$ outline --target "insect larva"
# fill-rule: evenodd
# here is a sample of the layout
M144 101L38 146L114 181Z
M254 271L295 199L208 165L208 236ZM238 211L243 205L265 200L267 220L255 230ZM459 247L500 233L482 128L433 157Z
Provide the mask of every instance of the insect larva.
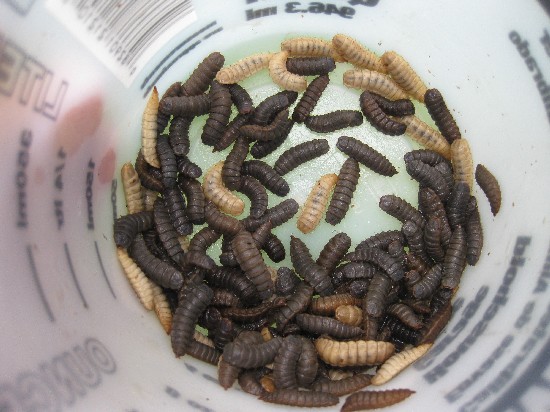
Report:
M154 307L153 287L156 286L146 276L136 263L131 258L128 254L127 250L118 246L116 250L117 254L117 257L128 280L132 288L143 306L147 310L152 310Z
M212 339L206 336L200 332L196 330L195 330L193 335L193 339L198 342L206 345L212 347L214 347L214 343Z
M386 313L393 316L397 318L404 324L408 327L416 330L421 329L423 325L421 320L414 312L410 307L403 303L396 303L389 305L386 309Z
M155 86L149 98L142 116L142 127L141 131L142 143L141 151L143 154L145 161L152 166L157 168L161 166L156 152L157 130L157 118L159 103L159 98L157 90Z
M358 340L341 342L322 337L315 340L314 344L321 360L331 365L339 367L353 366L377 365L382 363L392 355L395 350L395 346L391 342Z
M267 220L258 227L252 234L252 236L258 248L260 248L266 243L268 239L271 234L271 231L273 227L271 221Z
M320 115L311 115L306 118L304 122L307 128L318 133L328 133L347 128L361 125L363 122L363 117L360 111L353 110L338 110Z
M416 392L408 389L389 389L391 390L377 391L362 391L353 393L347 397L341 409L341 412L350 412L371 409L383 408L401 402Z
M363 248L347 255L347 259L351 261L369 262L374 264L381 268L392 280L396 282L402 279L404 275L404 271L402 263L388 254L388 253L380 249L374 248Z
M375 172L384 176L392 176L397 173L397 171L387 158L380 153L361 141L352 137L346 136L339 136L336 147L344 153L353 158Z
M209 146L214 146L220 139L223 134L228 123L231 112L231 107L232 103L230 94L227 86L221 84L216 81L213 81L210 91L210 106L209 115L203 128L201 136L202 143Z
M143 238L148 249L153 255L161 260L166 262L170 264L176 264L170 257L166 251L159 238L157 231L153 229L142 232Z
M274 360L273 373L274 382L277 390L293 388L298 388L296 373L297 363L302 350L302 343L299 337L294 335L291 335L284 338L281 346Z
M271 123L265 126L253 125L245 125L240 128L240 134L251 141L269 142L270 141L279 141L282 137L286 138L288 131L293 126L293 121L288 118L289 113L288 109L285 109L279 112Z
M147 163L143 155L142 149L138 154L134 165L135 169L139 176L142 186L151 190L158 192L162 192L164 188L162 181L162 174L160 169L153 167Z
M321 251L317 260L316 263L326 269L329 273L333 271L343 257L347 252L351 245L351 238L345 233L338 233L330 238Z
M344 62L342 58L334 48L332 42L312 37L298 37L286 40L281 43L281 50L288 51L290 56L301 57L332 57L337 62Z
M272 373L268 373L266 374L260 378L260 383L263 389L263 393L272 393L276 391L276 388ZM265 368L270 369L267 366Z
M327 270L316 264L312 258L308 248L302 240L291 235L290 244L290 254L292 263L297 274L303 278L307 282L314 287L315 291L322 296L333 294L333 287Z
M283 224L289 220L297 213L299 206L297 202L293 199L286 199L275 206L268 209L264 215L259 219L253 219L250 217L245 218L242 222L247 230L254 231L260 226L267 221L271 221L273 229L274 228Z
M312 333L316 335L326 335L340 339L348 339L360 336L364 331L359 327L347 325L333 318L329 317L307 314L303 313L296 316L296 323L300 326L301 330Z
M279 135L281 137L267 141L257 141L252 145L250 153L256 159L265 157L273 152L277 149L283 144L291 130L293 126L293 122L283 122L286 126L285 132Z
M470 186L465 182L460 181L455 183L454 187L446 206L447 217L450 225L453 229L457 226L461 225L461 226L465 225L467 214L467 207L470 197Z
M210 100L209 95L203 94L198 94L200 95L187 96L167 97L160 100L159 105L159 111L165 114L190 118L203 115L208 113L210 109Z
M159 195L158 192L142 187L144 211L152 211L154 207L154 203Z
M379 207L384 211L397 219L403 223L407 221L412 221L423 230L425 224L425 220L421 213L409 203L400 197L393 195L385 195L380 198Z
M170 123L168 139L171 146L175 154L179 156L184 156L188 154L190 146L189 135L189 130L191 123L191 119L183 117L174 117Z
M329 316L333 315L338 307L344 305L355 305L361 302L349 294L338 294L334 295L322 296L315 299L312 299L309 305L308 312L312 314L325 316Z
M236 106L238 113L242 115L251 113L255 110L254 107L253 101L248 92L248 91L238 84L234 83L229 86L229 92L230 92L233 104Z
M389 231L384 231L376 234L360 242L356 247L356 251L365 248L376 248L387 249L387 246L394 241L399 241L404 244L404 236L400 230L391 230Z
M259 382L259 380L264 372L264 369L255 369L242 372L238 377L238 381L239 385L244 392L251 394L255 396L260 396L264 391L264 390Z
M309 233L315 229L321 220L322 218L331 193L335 185L338 178L337 174L325 174L316 183L309 194L304 205L301 213L297 221L297 228L303 233Z
M248 279L240 269L234 268L217 268L212 271L208 271L205 275L208 283L214 287L224 288L231 291L236 294L243 303L254 304L258 300L256 288L250 279Z
M452 187L448 185L447 181L439 171L433 167L419 160L412 160L406 163L406 171L411 177L419 182L422 186L426 186L434 190L441 200L445 202L450 194Z
M218 383L226 390L230 388L234 383L237 379L242 370L241 368L232 365L224 361L223 356L220 356L219 360L217 364L218 379Z
M424 96L427 90L427 88L422 80L403 57L394 51L387 51L381 56L381 60L394 81L413 98L423 103L424 101Z
M435 151L427 149L418 149L405 153L404 158L405 164L412 161L417 160L427 164L431 166L435 166L441 163L446 163L450 165L449 161L443 156Z
M270 234L265 242L262 247L262 250L265 251L268 256L273 262L278 263L284 260L286 256L285 248L283 244L279 238L273 234Z
M427 149L434 151L441 155L445 158L451 160L451 150L450 145L444 137L439 132L428 125L414 115L400 117L399 120L407 126L405 133L414 140Z
M224 56L218 52L213 52L206 57L196 68L185 82L181 86L182 94L190 96L198 95L207 91L216 75L223 65L225 61Z
M417 341L419 345L426 343L433 343L448 323L452 315L452 305L449 298L446 304L438 310L428 319L420 337ZM440 289L438 290L444 291L444 289Z
M451 229L447 217L447 213L441 200L433 190L429 188L420 188L419 190L418 197L419 209L424 216L428 219L436 218L440 220L441 226L441 242L444 246L447 244L451 234Z
M470 189L473 187L473 179L474 177L472 157L468 141L462 137L461 139L455 140L451 145L451 158L453 169L453 174L455 182L460 181L467 183Z
M173 318L169 303L167 298L163 291L160 287L155 285L153 289L153 296L154 310L157 317L161 325L166 333L170 334L172 326L172 320Z
M220 161L212 166L204 175L203 184L203 191L206 199L214 203L221 211L235 216L241 214L244 210L244 202L230 191L224 187L222 180L222 173L224 162Z
M114 225L114 240L116 245L124 248L128 248L138 233L151 229L153 226L153 213L144 211L123 216L116 219Z
M401 322L398 318L391 316L387 316L384 320L383 325L376 339L382 339L394 342L402 348L404 344L410 344L415 345L421 335L421 331L410 328Z
M387 135L394 136L405 134L406 127L404 124L390 118L381 108L375 99L369 91L364 91L360 96L360 107L362 112L373 127L377 130Z
M323 75L314 79L307 87L301 98L294 109L292 116L293 120L300 123L304 122L313 110L315 107L322 94L328 85L330 80L328 75Z
M162 194L165 200L165 204L171 219L174 227L179 235L187 235L191 233L194 228L186 214L186 203L179 188L170 188L164 190Z
M229 319L222 317L218 323L215 329L211 330L215 346L218 350L222 351L228 343L233 342L242 331L241 327L237 327L235 323Z
M331 274L332 281L336 286L336 283L340 284L345 281L349 280L364 279L371 279L378 269L377 270L376 266L369 263L363 262L348 262L344 264L337 267Z
M243 323L252 322L266 315L270 312L277 308L279 308L286 304L285 298L277 297L277 298L266 300L256 306L248 308L232 307L228 307L224 309L221 309L221 315L234 321Z
M336 34L332 39L332 45L345 61L359 68L363 68L373 70L382 73L386 73L386 68L376 54L363 46L356 40L344 34Z
M277 277L274 283L275 293L280 296L288 296L293 293L300 279L296 275L293 270L287 267L281 266L277 271Z
M442 220L436 217L430 216L428 220L424 229L424 242L426 253L428 256L436 262L442 262L444 258L444 250L442 246Z
M282 153L275 163L273 169L281 176L283 176L300 165L315 158L316 158L328 153L329 149L328 141L325 139L313 139L294 146Z
M424 261L429 262L430 260L427 254L424 240L423 231L417 224L412 221L407 221L402 225L402 230L405 236L410 253L412 253L424 260ZM400 248L402 251L403 249L401 246Z
M461 133L440 92L436 88L425 91L424 102L429 113L442 135L446 138L449 143L461 138Z
M251 119L252 124L260 126L266 126L274 119L277 114L286 109L296 101L298 93L293 91L284 90L266 98L261 102L260 102L255 110Z
M288 58L286 64L286 69L291 73L303 76L315 76L325 75L334 70L336 66L333 58L329 57L296 57L292 58Z
M328 393L310 391L306 391L295 389L285 389L281 390L278 390L272 393L264 392L258 398L265 402L291 406L308 407L320 407L336 405L338 402L338 397Z
M249 123L251 115L249 114L244 115L238 114L234 119L230 121L221 137L215 144L213 148L213 152L216 152L224 150L230 146L241 134L240 131L240 127Z
M162 96L162 98L168 97L172 97L182 95L182 91L181 87L182 83L179 81L172 83L166 90Z
M173 188L176 184L177 175L178 169L177 171L176 157L174 152L168 141L168 139L164 136L160 136L157 140L157 145L156 149L158 158L159 159L162 173L162 183L165 188Z
M237 83L254 74L262 69L267 68L269 64L269 61L273 55L273 53L260 53L251 55L239 60L236 62L219 70L216 76L217 81L222 84L228 84Z
M249 344L242 342L231 342L226 345L223 350L223 359L232 365L247 369L255 368L267 365L268 363L272 362L282 344L283 339L279 337L276 337L266 342L257 344Z
M220 212L217 208L212 202L208 202L205 206L205 219L208 225L213 229L225 235L232 236L236 235L243 227L240 221L230 216L228 216Z
M396 116L401 117L399 116L415 115L415 107L411 100L407 99L403 99L391 100L379 94L372 92L369 93L376 102L382 111L388 115Z
M281 308L273 314L273 319L276 324L276 328L278 332L282 332L290 321L299 313L305 311L310 301L314 291L313 287L304 282L299 282L294 292L287 300L287 305Z
M250 215L254 218L260 218L266 212L268 204L268 196L264 186L260 182L254 178L249 176L242 176L240 180L241 180L241 185L238 191L246 195L250 200Z
M192 357L212 365L217 365L220 357L220 353L216 349L205 344L197 341L193 339L189 344L187 348L187 354Z
M466 253L467 251L466 236L463 226L457 226L453 231L449 244L446 251L443 266L443 275L441 283L441 287L448 289L455 289L458 285L462 274L466 265Z
M213 292L206 284L202 283L196 285L185 285L180 293L180 297L178 305L173 317L173 324L171 334L171 342L173 351L176 357L183 356L187 351L189 345L193 339L195 327L201 313L206 309L213 297Z
M288 184L283 177L278 174L271 166L264 162L259 160L249 160L244 162L241 169L241 173L255 178L263 184L266 189L279 196L286 196L289 192L290 189Z
M316 350L313 342L309 339L302 336L299 336L301 343L301 352L296 367L296 375L298 386L303 387L309 387L315 379L319 368L319 364Z
M406 259L406 252L404 249L405 244L401 242L397 241L396 241L389 243L387 250L388 255L394 259L402 264L404 264Z
M243 137L238 137L228 155L223 163L221 173L222 181L226 188L230 190L237 190L241 184L241 166L248 154L249 148L249 142Z
M191 223L198 225L205 223L204 213L204 209L206 201L201 184L195 179L180 176L178 183L179 187L183 192L185 194L187 201L186 213Z
M271 58L268 66L269 70L269 74L274 83L286 90L300 92L305 90L307 86L307 81L305 77L294 74L288 71L286 67L286 63L289 55L288 51L282 51L274 54Z
M260 298L264 299L272 295L273 289L273 283L269 272L260 252L257 247L250 233L243 230L236 234L231 243L233 251L238 262L245 274L255 285Z
M338 396L346 395L357 391L369 385L371 380L371 376L364 374L358 374L338 380L325 380L312 384L312 390L317 392L328 393Z
M123 165L121 169L121 177L125 199L128 213L131 214L144 211L144 200L141 183L139 177L132 164L128 162Z
M180 176L183 176L191 178L199 178L202 174L202 170L199 166L194 163L186 156L179 156L176 158L177 164L177 168L180 173Z
M426 262L421 259L415 255L411 253L407 253L406 256L405 264L408 270L414 270L420 273L421 274L425 273L429 268Z
M441 263L437 263L429 269L425 275L416 283L414 285L412 289L413 296L417 299L424 299L429 298L440 284L443 274L443 269Z
M385 309L387 301L387 297L391 288L391 282L389 278L381 273L376 273L373 277L369 285L367 293L362 303L362 307L366 314L372 317L377 318L381 317Z
M355 305L343 305L336 308L335 315L335 319L336 319L345 324L353 326L361 326L363 319L362 312L361 308Z
M480 215L478 210L476 198L471 196L467 207L468 215L465 226L467 248L466 257L468 264L473 266L476 264L480 257L483 246L483 231L480 219Z
M207 249L213 244L221 237L221 233L218 232L209 227L205 227L201 229L191 238L189 246L189 252L193 251L198 252L206 253Z
M168 254L174 261L179 263L184 253L178 241L178 236L179 236L174 227L164 201L162 198L158 197L154 204L153 215L155 225L155 229L164 248Z
M483 191L488 199L491 209L492 214L495 216L498 212L500 208L501 204L501 190L499 184L497 180L491 172L482 164L477 164L475 172L475 179L477 183Z
M354 88L362 90L367 90L370 92L379 94L391 100L404 99L408 99L408 94L400 88L398 84L388 76L382 73L365 69L359 70L355 69L344 72L343 77L343 83L349 88Z

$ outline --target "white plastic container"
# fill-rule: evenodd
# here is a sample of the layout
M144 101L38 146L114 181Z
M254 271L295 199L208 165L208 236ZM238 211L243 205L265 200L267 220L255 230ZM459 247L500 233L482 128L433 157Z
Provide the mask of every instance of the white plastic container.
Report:
M277 50L282 39L308 34L328 39L337 33L346 33L379 54L392 49L403 55L426 83L441 90L473 152L474 162L486 165L500 181L503 193L502 211L494 218L480 188L475 186L485 233L484 253L476 266L467 268L454 303L455 315L428 355L386 386L412 388L417 394L391 410L512 410L541 411L550 409L548 386L550 375L550 289L549 183L550 179L550 8L544 0L506 3L494 0L479 2L357 0L324 2L259 0L221 1L117 1L7 0L0 3L0 118L3 153L0 166L4 189L0 209L4 221L0 246L1 275L0 280L1 336L0 411L201 411L284 410L255 399L235 387L225 392L216 382L216 369L186 356L177 360L153 313L146 312L139 304L117 262L112 235L113 218L126 213L119 176L120 165L135 158L140 142L140 118L149 92L155 84L161 93L175 80L184 80L202 59L213 50L224 53L227 64L254 52ZM386 139L366 125L360 130L403 171L388 185L374 177L362 186L353 215L343 227L356 241L361 235L398 227L375 206L380 195L392 192L414 201L415 189L405 173L401 154L413 147L409 139ZM302 204L312 182L343 159L337 154L292 177L293 195ZM336 80L331 83L328 100L318 111L355 104L356 95ZM257 100L277 90L264 74L247 82ZM304 238L315 255L334 229L324 226ZM216 157L197 148L189 156L203 166Z

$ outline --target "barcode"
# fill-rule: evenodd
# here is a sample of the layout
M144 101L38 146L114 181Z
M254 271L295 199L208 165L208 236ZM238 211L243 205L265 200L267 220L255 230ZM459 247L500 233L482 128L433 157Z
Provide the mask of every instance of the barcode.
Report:
M105 0L101 1L89 0L48 0L46 5L51 14L57 18L83 43L91 50L103 64L107 67L127 86L131 84L141 69L165 43L192 23L197 19L191 0Z

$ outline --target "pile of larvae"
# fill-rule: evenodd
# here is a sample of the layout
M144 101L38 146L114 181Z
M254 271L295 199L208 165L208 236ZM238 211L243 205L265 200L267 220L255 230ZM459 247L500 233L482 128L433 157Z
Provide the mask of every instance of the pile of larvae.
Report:
M393 50L378 56L350 37L339 33L330 41L307 37L284 40L280 52L255 54L224 67L224 56L215 51L203 60L186 81L173 83L160 99L155 88L144 111L142 122L142 145L135 163L122 166L122 181L129 214L114 221L114 238L120 263L145 309L154 310L170 338L175 357L191 356L217 366L220 385L227 390L235 384L266 402L311 407L337 405L340 396L349 394L342 407L342 412L383 407L399 402L415 392L408 389L360 390L369 385L382 385L427 352L452 315L451 301L467 263L474 266L481 255L483 236L476 199L471 193L474 177L487 196L494 215L500 208L500 189L494 176L481 164L474 171L470 150L438 90L428 89L406 61ZM304 123L314 136L360 125L365 118L380 132L393 136L405 134L425 147L405 154L406 171L419 182L418 209L394 194L381 196L379 207L403 223L401 229L386 231L364 239L353 248L349 235L340 231L330 239L315 260L300 237L291 236L289 253L293 267L275 267L288 253L272 229L297 216L297 226L304 234L313 231L324 215L327 222L337 227L346 217L362 166L388 177L398 172L388 159L356 137L340 136L336 148L348 156L338 173L322 176L301 208L294 199L284 199L290 190L284 174L330 151L327 139L313 138L282 152L272 166L260 160L280 147L295 123ZM340 110L320 115L310 115L328 83L337 62L354 65L343 76L344 85L362 90L358 110ZM249 94L238 82L265 68L281 90L255 106ZM187 157L191 140L203 150L228 151L227 157L204 172ZM438 129L428 126L414 115L415 107L409 98L425 104ZM189 137L190 123L197 116L208 116L200 138ZM207 250L221 238L221 252L218 265ZM268 208L268 191L282 199L276 206ZM249 215L243 218L244 204L241 195L250 198Z

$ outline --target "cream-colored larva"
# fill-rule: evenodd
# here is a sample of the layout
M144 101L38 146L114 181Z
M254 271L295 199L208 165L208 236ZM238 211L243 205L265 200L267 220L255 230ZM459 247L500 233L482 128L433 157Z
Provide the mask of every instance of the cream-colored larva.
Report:
M426 85L403 57L394 51L387 51L382 55L381 60L386 67L387 71L395 82L413 98L423 103L424 101L424 96L427 90Z
M295 57L331 57L337 62L345 62L344 58L340 56L333 46L332 42L316 38L308 37L298 37L286 40L281 43L281 51L288 51L290 56Z
M316 182L307 198L297 222L297 228L303 233L309 233L315 229L321 220L324 213L330 197L330 195L336 184L338 177L336 174L325 174Z
M167 334L170 334L172 327L172 312L168 300L161 287L157 285L153 285L153 302L154 306L153 308L160 323Z
M142 186L143 198L144 210L147 211L153 211L154 207L154 203L158 197L159 196L158 192L154 191L155 190L148 189Z
M237 83L265 68L267 68L272 57L274 53L257 53L241 59L234 63L219 70L216 76L217 81L222 84L232 84Z
M145 159L150 165L159 168L160 166L160 162L158 158L156 150L157 134L157 119L159 103L159 98L157 88L155 86L145 107L142 118L142 152Z
M215 347L215 345L212 339L199 332L196 329L193 336L194 340L210 347Z
M361 308L355 305L343 305L336 308L335 314L335 318L341 322L353 326L360 326L362 322L363 318L363 312Z
M190 241L189 237L187 236L179 236L178 238L178 242L179 242L182 249L185 253L187 253L189 249Z
M144 210L144 202L143 189L139 177L132 164L128 162L123 165L121 169L121 177L127 208L129 214L140 212Z
M391 100L404 99L409 97L407 93L393 80L388 76L382 73L366 69L352 69L343 73L343 82L347 87L365 90L379 94Z
M453 168L453 175L455 182L461 181L467 183L471 190L473 186L474 173L472 156L468 141L463 138L454 141L451 145L451 160Z
M125 248L117 248L117 257L130 284L143 306L148 310L153 310L154 306L154 297L153 293L154 283L148 278L131 258Z
M385 361L378 370L376 374L371 380L371 384L376 385L381 385L389 381L414 362L426 354L433 344L428 343L407 349L395 354Z
M203 184L203 191L206 199L211 201L217 206L220 211L236 216L241 214L244 210L244 201L235 195L224 186L222 180L222 170L224 162L220 161L212 166L204 175Z
M273 55L269 62L269 73L272 80L283 89L298 92L304 91L307 87L307 81L305 77L294 74L288 71L286 67L286 62L289 55L288 51L282 51Z
M451 147L447 140L436 130L431 127L414 115L410 115L396 118L407 126L405 133L414 140L423 146L427 149L434 151L445 157L447 159L451 160Z
M332 45L338 53L346 62L350 63L358 68L362 68L376 71L382 73L386 73L386 68L379 56L366 48L353 38L343 34L336 34L332 40Z
M347 341L343 342L321 337L314 342L315 346L320 358L325 362L331 365L340 367L351 366L377 365L382 363L388 359L394 353L395 348L392 343L384 341L371 341L363 340Z
M331 381L336 381L344 379L349 378L354 375L353 371L341 369L334 368L328 370L328 376Z

